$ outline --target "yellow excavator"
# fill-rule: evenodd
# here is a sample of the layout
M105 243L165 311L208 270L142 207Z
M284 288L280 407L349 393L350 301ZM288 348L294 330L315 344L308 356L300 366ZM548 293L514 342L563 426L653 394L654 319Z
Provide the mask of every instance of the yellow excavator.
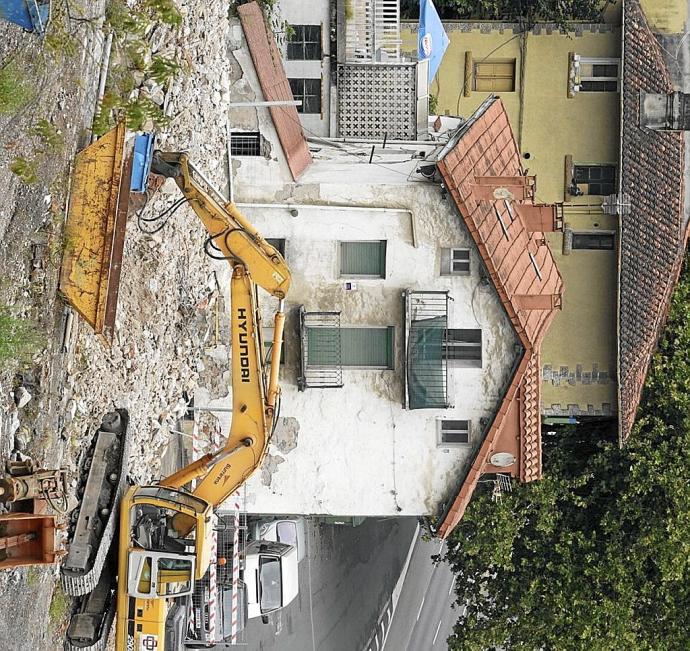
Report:
M125 490L119 505L119 543L96 588L85 597L74 621L70 624L66 648L103 649L112 617L104 617L102 612L116 604L116 650L123 651L146 649L165 650L165 622L172 600L191 595L196 581L204 576L211 561L211 539L213 532L213 510L231 495L260 465L276 422L280 398L278 376L285 316L284 303L291 281L289 268L280 253L264 239L231 202L227 202L192 164L185 153L153 152L151 172L175 180L184 197L200 219L208 233L206 248L229 263L233 269L231 282L232 424L224 449L208 454L155 484L144 486L131 486ZM257 297L257 286L279 300L274 319L274 334L269 363L262 339ZM82 502L96 499L87 486ZM116 573L118 586L113 593L112 577ZM196 488L187 489L193 480Z

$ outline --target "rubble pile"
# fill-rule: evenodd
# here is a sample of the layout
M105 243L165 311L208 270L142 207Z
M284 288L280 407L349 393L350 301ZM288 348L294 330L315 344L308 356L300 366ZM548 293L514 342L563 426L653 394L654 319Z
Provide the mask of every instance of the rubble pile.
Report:
M227 394L228 360L222 361L212 350L227 342L217 339L217 319L227 324L227 316L220 312L218 276L229 277L229 265L209 259L202 250L206 234L192 210L184 205L164 223L146 222L145 227L151 231L163 226L153 234L143 233L134 214L129 217L126 235L115 334L109 349L86 327L81 325L66 388L66 427L75 449L83 446L104 413L115 406L129 408L134 437L130 474L135 481L146 481L159 476L161 453L185 408L183 392L191 396L198 386L208 386L213 399ZM227 188L226 129L230 92L232 65L228 60L229 26L227 19L227 2L178 3L185 19L177 32L157 27L152 33L155 48L185 63L185 71L171 82L170 88L147 87L144 92L164 109L172 122L157 137L157 148L171 151L184 150L219 189ZM171 179L150 197L141 214L146 220L161 214L183 195Z

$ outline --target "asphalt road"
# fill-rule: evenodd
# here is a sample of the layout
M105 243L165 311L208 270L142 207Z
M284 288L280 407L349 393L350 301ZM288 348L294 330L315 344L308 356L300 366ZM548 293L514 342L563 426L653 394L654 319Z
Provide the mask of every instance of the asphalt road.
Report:
M426 542L419 538L413 552L408 570L383 648L387 651L440 651L447 648L446 640L451 634L459 612L451 607L455 600L454 591L455 578L447 564L443 563L434 566L430 556L444 552L440 541Z
M416 518L395 518L381 520L370 518L357 527L308 523L308 546L306 558L299 565L300 593L292 604L273 616L268 625L261 624L260 620L250 621L245 632L246 648L250 651L361 651L376 626L379 615L389 599L394 586L400 575L416 526Z

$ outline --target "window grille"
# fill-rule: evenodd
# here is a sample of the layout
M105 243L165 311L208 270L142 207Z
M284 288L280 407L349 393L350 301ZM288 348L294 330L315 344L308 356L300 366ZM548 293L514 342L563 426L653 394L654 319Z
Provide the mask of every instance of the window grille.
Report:
M447 360L456 366L481 367L482 363L482 333L481 329L447 329L444 334L443 347L444 354Z
M231 156L261 156L261 138L259 132L231 132Z

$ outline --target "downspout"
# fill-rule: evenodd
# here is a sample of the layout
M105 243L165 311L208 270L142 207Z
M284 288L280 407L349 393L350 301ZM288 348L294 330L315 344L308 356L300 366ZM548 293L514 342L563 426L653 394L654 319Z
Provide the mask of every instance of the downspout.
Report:
M527 47L527 40L529 31L523 31L520 36L520 49L521 53L520 68L520 76L519 81L520 85L519 92L519 106L518 129L517 138L518 150L521 154L522 150L522 138L524 122L525 104L525 85L526 69Z

